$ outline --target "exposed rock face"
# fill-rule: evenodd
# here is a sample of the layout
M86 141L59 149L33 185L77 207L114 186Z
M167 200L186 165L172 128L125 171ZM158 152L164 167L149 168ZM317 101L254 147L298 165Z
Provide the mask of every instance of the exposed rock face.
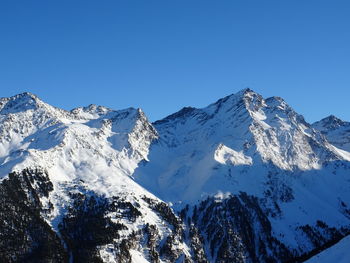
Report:
M350 153L347 147L348 123L331 116L311 126L280 97L265 98L253 91L247 89L221 99L203 109L188 107L152 124L141 110L132 108L116 111L100 106L92 105L68 111L60 110L45 103L29 92L0 100L0 262L183 262L187 263L228 262L301 262L329 247L350 233Z

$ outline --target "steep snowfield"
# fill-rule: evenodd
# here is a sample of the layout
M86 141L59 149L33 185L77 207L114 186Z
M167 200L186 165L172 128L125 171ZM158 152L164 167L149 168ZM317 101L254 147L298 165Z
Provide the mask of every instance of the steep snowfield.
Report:
M251 158L246 156L241 152L237 152L229 148L222 144L220 144L216 150L214 155L214 159L218 162L222 164L241 165L250 165L252 164L252 160Z
M322 252L317 255L306 261L306 263L348 263L350 258L350 236L348 236L340 241L340 242Z

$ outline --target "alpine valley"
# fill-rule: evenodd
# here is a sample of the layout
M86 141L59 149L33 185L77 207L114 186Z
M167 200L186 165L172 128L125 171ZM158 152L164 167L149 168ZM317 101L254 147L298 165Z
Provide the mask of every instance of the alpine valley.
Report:
M186 262L304 262L317 255L317 262L322 262L322 255L347 238L350 233L350 123L331 116L312 124L308 123L280 97L264 98L249 88L221 99L202 109L187 107L161 120L150 123L142 110L131 108L116 111L102 106L91 105L67 111L50 106L31 93L25 93L0 100L0 262L118 262Z

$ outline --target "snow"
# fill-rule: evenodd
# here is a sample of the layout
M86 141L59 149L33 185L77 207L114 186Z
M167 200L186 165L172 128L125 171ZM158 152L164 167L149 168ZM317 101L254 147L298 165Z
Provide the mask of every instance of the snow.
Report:
M323 251L305 262L308 263L335 263L333 262L340 263L348 263L350 259L350 236L347 236L340 241L336 244L329 248Z
M132 258L132 262L135 263L148 263L149 261L144 258L143 254L136 250L130 250L130 253Z
M222 164L242 165L251 165L252 163L252 158L244 155L243 151L238 152L222 144L220 144L215 152L215 154L214 159L218 162Z
M202 109L186 108L164 119L151 124L141 109L130 108L117 111L93 104L70 111L61 110L44 103L35 95L28 93L0 99L0 178L5 178L10 171L19 171L28 167L46 169L55 187L49 198L55 208L48 219L55 231L70 202L69 191L77 191L76 186L106 197L121 196L132 202L136 200L141 204L140 210L143 216L134 223L122 222L129 227L123 234L125 238L133 230L137 230L146 223L158 225L162 237L169 233L169 228L158 215L151 210L141 197L145 195L151 198L177 204L195 204L209 196L214 196L219 200L242 191L258 197L264 197L268 187L272 186L277 194L283 194L286 189L292 189L293 200L281 203L283 218L271 218L273 231L283 242L291 247L297 247L301 244L312 247L301 236L295 234L295 227L305 224L313 224L318 220L324 221L331 227L347 226L348 220L340 210L340 201L350 204L350 164L350 153L347 147L347 123L337 120L329 127L329 121L310 125L280 97L265 98L248 89L224 98ZM109 245L100 248L100 253L106 262L114 262ZM140 250L132 250L133 262L148 262ZM185 243L178 244L189 254ZM50 200L41 200L45 204Z
M320 131L326 137L329 142L338 148L350 152L350 122L347 122L340 119L332 115L312 124L313 128Z
M157 142L153 143L148 155L148 162L136 169L133 176L138 183L165 200L174 202L178 201L195 202L208 195L213 195L220 191L235 193L241 191L261 195L263 188L263 184L270 169L276 169L287 174L291 172L322 170L323 164L339 160L349 161L349 153L341 150L328 143L320 133L316 131L298 114L280 98L276 97L265 99L250 90L245 90L224 98L202 109L186 108L160 121L154 123L159 138Z

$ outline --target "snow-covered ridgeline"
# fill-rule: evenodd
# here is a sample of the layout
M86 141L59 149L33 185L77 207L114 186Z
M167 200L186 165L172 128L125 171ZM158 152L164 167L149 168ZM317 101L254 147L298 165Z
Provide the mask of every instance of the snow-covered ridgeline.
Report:
M20 171L29 168L46 171L54 187L48 198L42 197L42 204L53 204L53 209L45 218L57 232L58 226L72 202L71 193L93 194L105 198L121 197L123 201L135 205L142 215L133 221L117 218L115 210L106 215L113 221L123 223L128 229L120 231L121 238L127 238L133 233L153 225L158 229L161 243L173 234L175 229L158 214L147 200L172 202L175 209L183 208L188 204L194 205L211 196L222 196L222 200L237 200L235 195L248 194L254 201L255 209L268 211L266 217L271 222L272 234L290 248L301 254L313 249L315 245L302 234L308 225L317 228L316 221L325 228L336 229L349 226L348 214L350 202L349 186L350 156L347 146L348 123L339 121L330 125L325 121L310 125L281 98L273 97L265 99L249 88L221 99L202 109L187 107L178 112L152 124L141 110L132 108L116 111L100 106L92 105L67 111L50 106L33 94L25 93L9 98L0 99L0 177L5 178L12 171ZM187 240L178 240L179 236L174 235L174 247L182 251L186 257L191 257L191 249ZM149 251L142 246L130 248L135 260L149 260ZM106 262L113 262L115 255L112 243L100 248L100 253ZM163 206L157 206L161 212L170 212Z

